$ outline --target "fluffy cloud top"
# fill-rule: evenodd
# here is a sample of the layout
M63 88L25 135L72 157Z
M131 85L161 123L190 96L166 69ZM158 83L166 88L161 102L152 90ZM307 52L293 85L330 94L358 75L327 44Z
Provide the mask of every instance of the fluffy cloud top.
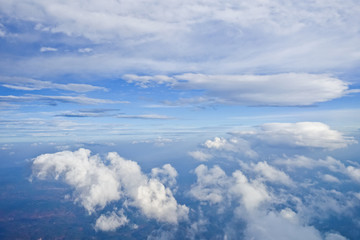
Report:
M121 184L118 180L115 172L103 164L101 160L96 156L90 156L90 151L86 149L80 149L74 152L66 151L50 154L44 154L37 157L33 163L33 171L35 176L41 179L45 179L47 177L52 177L57 180L61 179L75 189L74 195L75 197L75 201L79 202L90 214L98 208L102 209L109 203L120 199L121 195Z
M218 166L215 166L209 170L205 165L200 165L195 169L195 173L197 176L197 182L191 187L190 194L198 200L208 202L212 204L220 203L227 200L232 199L239 201L241 205L244 205L245 209L249 211L254 211L263 201L270 200L270 196L266 189L266 187L262 182L257 180L253 181L249 181L247 177L239 170L233 172L232 176L227 176L225 172Z
M204 165L200 165L195 169L195 173L197 176L197 182L191 187L190 194L197 199L201 201L206 201L212 204L219 203L223 201L226 194L226 189L229 183L228 182L229 180L226 174L219 166L215 166L210 169Z
M98 156L90 156L90 151L85 149L80 149L74 152L66 151L50 154L44 154L37 157L33 162L33 175L41 179L48 177L53 177L58 180L61 180L73 187L75 200L85 207L90 213L103 208L109 203L124 198L128 200L129 204L139 208L144 215L162 222L177 224L179 220L187 219L188 209L185 205L179 205L173 195L170 189L163 184L159 179L159 175L166 175L169 183L174 184L174 179L177 175L176 170L169 165L165 165L162 169L157 169L153 170L154 178L150 178L142 172L139 165L135 162L121 158L117 153L108 153L109 165L105 165ZM110 227L124 222L124 218L111 215L111 216L99 218L98 229L104 229L106 224L111 221Z
M282 159L278 159L274 161L275 164L288 166L286 167L291 168L305 168L312 169L321 167L326 168L333 172L341 173L348 176L356 182L360 182L360 168L353 166L347 166L340 161L334 158L329 156L325 159L321 159L317 160L303 156L294 156L294 157ZM328 174L322 176L323 180L330 182L339 182L338 178Z
M95 227L96 230L107 231L114 231L118 228L123 226L127 224L129 221L122 211L114 212L114 211L109 214L105 215L103 214L96 220Z
M292 185L293 183L290 177L285 173L271 166L266 162L258 162L257 164L253 166L254 171L258 173L262 176L267 180L273 182L277 182L281 183L285 185Z
M213 157L211 154L205 153L201 151L191 151L193 152L189 152L188 154L195 159L199 161L207 161Z
M213 149L219 151L226 151L231 152L240 153L250 158L255 158L258 156L256 152L252 149L249 142L241 138L232 138L228 139L217 137L215 137L214 140L208 140L202 145L205 147L209 149Z

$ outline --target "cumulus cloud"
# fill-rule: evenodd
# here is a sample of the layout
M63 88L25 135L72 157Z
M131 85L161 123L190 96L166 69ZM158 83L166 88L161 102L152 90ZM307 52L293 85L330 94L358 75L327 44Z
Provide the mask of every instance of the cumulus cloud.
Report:
M242 202L248 211L256 211L260 204L266 201L271 199L266 187L262 182L255 179L254 181L249 181L247 177L239 170L236 170L232 175L236 183L230 188L230 192L236 195L241 196Z
M208 140L202 145L205 147L209 149L213 149L219 151L224 151L240 153L250 158L256 158L258 155L251 147L249 142L241 138L232 137L232 138L227 139L220 137L215 137L214 140Z
M230 104L253 105L288 106L309 105L327 101L344 96L348 93L348 83L328 75L316 74L293 73L270 75L209 75L188 73L181 75L176 75L172 77L164 76L145 76L127 75L123 77L129 82L134 82L142 86L150 85L155 83L160 84L166 84L176 89L201 90L205 90L205 98L214 99L216 103Z
M347 238L346 238L340 234L336 233L327 233L325 237L325 240L347 240Z
M319 122L298 122L296 123L269 123L261 125L256 131L250 132L237 133L236 134L245 138L247 137L256 139L266 143L272 146L280 146L305 147L322 148L332 150L346 147L351 144L358 143L353 137L347 137L337 130L333 130L326 124Z
M98 209L102 209L111 202L115 202L121 199L127 199L129 204L138 208L147 217L155 219L161 222L176 224L181 220L187 219L189 209L184 205L178 204L171 191L168 187L164 186L163 181L174 185L174 179L176 176L176 170L170 165L166 165L161 169L153 169L153 178L150 178L142 172L139 165L135 162L124 159L116 153L109 153L107 157L110 165L105 165L103 161L96 155L90 157L90 151L85 149L80 149L74 152L66 151L50 154L43 154L34 159L33 164L33 176L42 179L48 177L52 177L57 180L61 180L73 187L75 201L78 202L91 213ZM125 221L123 217L111 214L110 216L104 216L99 218L98 227L104 229L107 223L116 225Z
M346 168L344 164L340 161L334 158L329 156L324 159L322 159L316 160L308 157L296 155L297 156L291 157L293 158L278 159L273 162L276 164L283 165L287 166L291 168L295 168L299 167L311 169L318 167L322 167L327 168L332 171L335 172L345 172Z
M151 171L151 176L154 178L156 178L165 185L171 187L175 186L176 184L176 178L178 175L178 174L175 168L173 168L170 164L166 164L161 167L163 168L153 168Z
M274 194L270 190L264 181L270 180L284 182L291 182L288 176L278 170L273 169L265 162L256 165L254 172L259 171L266 176L256 178L250 179L240 170L235 170L231 175L227 175L219 166L215 166L209 169L206 165L200 165L194 170L197 177L197 182L191 186L190 195L199 201L208 203L211 205L215 204L219 208L216 216L223 214L234 214L235 218L241 219L246 222L245 229L240 231L246 239L304 239L302 238L318 240L322 239L320 232L312 226L307 225L302 215L298 216L299 206L296 211L288 207L284 208L282 203L280 210L273 210L277 202L283 203L295 197L290 194L288 197L281 196L281 200ZM224 232L225 239L230 233ZM207 219L202 220L209 224ZM229 212L224 213L226 208ZM212 209L216 208L212 205Z
M75 191L74 193L75 201L80 203L89 213L93 213L98 208L102 209L109 203L120 199L121 195L121 184L112 170L105 166L98 156L90 156L90 151L86 149L80 149L74 152L66 151L50 154L44 154L37 157L33 162L33 175L41 179L45 179L47 177L52 177L57 180L61 180L73 187Z
M116 212L114 211L108 214L102 214L96 221L95 226L95 230L108 231L115 231L116 229L121 227L127 224L129 221L125 215L124 214L122 210Z
M311 226L304 226L290 220L295 216L288 216L295 213L293 212L290 214L288 209L286 213L282 212L282 215L276 212L270 211L269 213L251 218L248 223L247 227L245 231L245 235L250 239L275 240L275 239L279 240L296 239L300 240L304 239L315 240L321 240L322 238L318 230Z
M327 182L338 183L340 183L340 180L334 176L333 176L329 174L324 174L322 177L323 180Z
M270 187L266 185L266 181L279 182L283 184L290 183L294 184L288 175L276 169L265 162L260 162L256 164L250 164L234 171L231 175L227 175L220 167L216 165L210 168L202 164L197 167L194 172L197 177L197 182L191 186L190 195L201 202L210 204L211 212L216 212L215 216L218 218L231 215L236 219L240 219L246 223L243 229L237 234L243 234L245 239L278 239L282 240L291 239L312 239L316 240L327 239L346 239L342 235L335 233L322 233L309 223L314 223L314 219L321 218L325 218L331 214L339 214L347 211L353 207L355 202L354 197L346 195L335 190L317 189L313 187L309 189L300 185L286 190L282 188ZM242 170L248 170L253 167L252 171L259 174L249 178ZM224 239L233 235L233 230L227 229L224 233ZM337 164L333 159L329 159L321 163L324 167L327 164ZM200 216L207 225L211 225L208 218L204 217L200 209ZM332 176L329 175L325 177L334 182ZM241 224L236 226L241 229ZM191 229L192 235L195 229Z
M188 152L189 155L195 159L199 161L207 161L213 157L211 154L205 153L201 151L191 151L193 152Z
M357 168L352 166L348 166L346 169L346 173L353 179L358 182L360 182L360 168Z
M312 169L321 167L326 168L333 172L337 172L346 175L355 181L360 183L360 168L353 166L347 166L339 160L329 156L324 159L317 160L303 156L297 156L299 155L289 158L284 158L276 159L273 163L280 165L284 165L290 168L305 168ZM333 182L340 182L337 178L329 174L325 174L322 178L324 181Z
M267 180L271 182L277 182L286 185L292 185L293 183L290 177L285 173L271 166L266 162L258 162L257 164L253 165L253 170L258 173Z
M24 90L29 91L47 89L57 89L76 92L86 92L98 90L107 91L107 89L103 87L100 87L87 84L80 84L70 83L64 84L54 83L49 81L35 80L37 79L18 77L9 77L1 76L0 79L0 83L3 83L3 87L9 88L17 90Z
M266 187L261 181L257 180L251 181L239 170L233 172L232 176L228 176L218 165L210 169L204 165L200 165L195 169L195 173L197 176L197 182L192 187L189 193L198 200L208 202L211 204L221 203L232 199L240 202L240 204L244 206L247 211L255 211L259 205L265 201L271 199L269 194L266 189Z
M219 166L215 166L209 170L207 166L202 164L198 166L195 170L195 174L197 175L197 182L191 187L190 194L197 199L201 201L205 201L211 203L209 204L214 204L219 203L223 201L226 195L226 190L229 184L229 180L226 174Z

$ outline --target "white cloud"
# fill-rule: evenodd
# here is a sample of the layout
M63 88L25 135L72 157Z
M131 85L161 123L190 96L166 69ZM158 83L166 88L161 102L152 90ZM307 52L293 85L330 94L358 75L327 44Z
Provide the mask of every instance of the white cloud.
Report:
M266 180L273 182L277 182L286 185L293 185L293 183L290 177L285 173L271 166L266 162L259 162L255 165L253 165L253 170L263 176Z
M231 185L230 192L236 195L241 196L241 201L248 212L256 211L260 204L266 201L271 200L269 193L267 192L266 185L259 181L258 180L250 181L248 179L240 170L236 170L232 175L235 181L234 185Z
M157 147L163 147L168 144L178 141L178 139L165 138L160 136L154 139L150 139L138 140L133 141L132 144L136 144L143 143L152 144Z
M335 190L317 189L313 187L308 191L302 188L300 196L298 195L299 187L293 192L292 190L278 189L266 186L265 181L279 181L283 183L292 181L287 175L264 162L245 166L245 170L249 170L252 166L255 172L259 172L261 176L250 179L240 170L235 170L230 177L218 166L215 166L210 169L204 165L199 166L194 170L197 177L197 182L191 186L190 194L197 200L211 204L218 204L215 206L211 206L212 211L216 211L216 216L228 216L228 214L233 214L235 218L245 222L245 229L240 231L246 239L284 240L291 239L311 239L315 240L328 239L347 239L336 233L326 233L325 235L309 224L309 219L327 218L328 214L339 214L347 211L354 206L354 201L353 196L349 198L343 194ZM341 167L336 160L330 158L326 160L322 160L319 164L325 167L329 164L328 168ZM231 236L224 230L224 238ZM287 203L291 202L291 208ZM201 210L199 215L202 216Z
M140 166L135 162L121 158L117 153L109 153L107 158L110 160L113 170L119 177L126 194L131 197L132 200L130 204L140 208L143 214L148 217L153 218L161 222L167 222L177 224L179 220L187 219L187 215L189 210L185 205L179 205L173 196L171 190L163 185L157 178L149 178L141 172ZM174 173L168 166L168 170L170 169L170 175Z
M78 52L81 53L89 53L93 51L93 49L91 48L82 48L78 49Z
M274 163L276 164L285 165L291 168L292 167L296 168L297 167L301 167L311 169L318 167L322 167L327 168L332 171L335 172L345 172L346 168L344 164L340 161L334 158L329 156L324 159L314 160L314 159L303 156L302 156L297 155L292 158L280 159L275 160Z
M61 180L73 187L75 190L74 195L75 201L80 203L89 213L93 213L97 208L101 209L105 207L108 203L119 200L121 196L121 184L118 180L114 172L102 163L98 156L90 156L90 151L86 149L80 149L74 152L66 151L50 154L44 154L37 157L33 162L33 172L35 176L41 179L45 179L47 177L52 177L57 180Z
M197 180L196 184L192 185L190 192L192 196L201 201L206 201L210 203L210 204L214 204L222 202L226 196L226 192L228 187L228 182L229 180L226 174L219 166L215 166L210 169L203 164L198 166L195 170L195 174L197 175Z
M161 84L167 84L176 89L201 90L205 90L205 98L210 99L216 103L248 105L292 106L305 105L311 105L319 102L323 102L344 96L348 93L348 83L327 75L316 74L293 73L270 75L209 75L188 73L181 75L176 75L172 77L164 76L145 76L127 75L123 77L129 82L134 82L142 86L150 85L154 83Z
M304 226L298 223L292 221L288 219L288 215L283 212L281 214L271 211L269 213L257 215L254 216L249 219L245 233L246 238L250 239L273 240L286 240L290 239L295 240L301 240L305 239L314 240L322 240L321 236L318 230L311 226Z
M334 69L345 69L356 67L360 58L359 49L359 21L357 0L342 1L336 0L326 4L322 1L308 1L300 4L296 1L289 1L285 6L281 0L241 2L233 0L228 1L225 7L220 0L202 1L131 1L127 0L119 2L113 0L100 4L96 1L54 1L50 2L38 0L26 1L1 1L0 12L11 22L24 21L35 25L34 32L29 32L36 37L53 34L60 34L65 40L71 42L86 38L92 43L100 45L96 55L90 58L84 54L70 56L65 52L66 56L43 56L19 61L21 68L14 68L15 64L7 58L0 65L14 74L20 70L38 73L54 72L103 73L110 70L112 74L124 74L138 72L152 72L156 74L187 72L197 72L215 74L263 73L312 72L329 72ZM312 100L323 100L323 96L318 97L311 96ZM113 53L122 52L121 56Z
M197 199L212 204L222 203L223 204L232 199L239 201L240 205L244 206L246 210L250 212L254 211L264 202L271 199L269 194L266 189L266 187L260 180L249 181L247 177L239 170L233 172L232 176L227 176L225 172L218 166L215 166L209 170L205 165L200 165L195 169L195 173L197 176L197 182L191 187L190 194Z
M360 168L352 166L347 166L340 161L334 158L329 156L324 159L315 160L304 156L296 156L292 158L278 159L274 161L275 164L288 166L286 167L291 168L304 168L313 169L319 167L326 168L333 172L337 172L346 175L355 181L360 183ZM326 174L322 176L323 180L330 182L340 182L339 179L331 175Z
M129 115L121 114L123 115L119 115L115 116L118 118L122 118L139 119L150 119L165 120L174 119L174 118L169 116L156 114L151 114L135 115Z
M347 238L346 238L340 234L336 233L328 233L327 235L326 233L325 240L347 240Z
M116 212L114 211L109 214L104 215L103 213L96 221L95 225L95 229L97 230L106 231L114 231L119 228L127 224L129 221L125 215L124 214L122 210Z
M232 137L232 138L227 139L220 137L215 137L214 140L208 140L202 145L205 147L209 149L214 149L218 151L224 151L240 153L247 157L252 158L256 158L258 155L251 147L249 142L241 138Z
M337 178L333 176L328 174L324 174L322 177L323 180L327 182L338 183L340 183L340 180Z
M39 101L51 104L60 103L58 102L69 103L74 103L88 105L104 104L125 103L129 103L126 101L115 101L103 99L94 98L90 98L82 95L78 96L60 96L38 95L34 95L26 94L28 95L20 96L9 95L7 96L0 96L0 102L9 102L7 103L21 102L26 103Z
M203 162L207 161L213 157L211 154L205 153L201 151L191 151L193 152L188 152L189 155L195 159L199 161L205 161Z
M7 36L6 35L6 31L4 25L0 23L0 38L3 37Z
M57 48L47 47L41 47L40 50L40 52L55 52L59 50Z
M151 174L152 178L155 178L159 179L160 182L167 186L172 187L176 185L176 178L178 175L178 174L175 168L173 168L170 164L166 164L161 167L163 168L154 168L151 170Z
M274 161L275 164L284 165L290 168L294 168L299 167L307 168L311 169L318 165L318 162L315 162L317 161L313 159L305 156L297 155L295 156L290 158L278 159Z
M31 91L35 90L50 89L57 89L76 92L86 92L98 90L107 91L107 89L103 87L100 87L87 84L79 84L71 83L63 84L55 83L48 81L43 81L29 78L17 77L9 77L1 76L0 79L0 83L3 83L3 87L11 88L11 89Z
M353 137L346 137L340 132L332 129L326 124L319 122L298 122L296 123L270 123L261 125L256 131L250 132L236 133L240 136L244 137L252 137L273 146L309 147L329 149L330 150L347 147L350 144L358 143Z
M356 168L352 166L348 166L346 169L347 174L353 179L358 182L360 182L360 168Z
M142 172L139 165L135 162L121 158L117 153L109 153L107 157L109 161L109 165L105 165L98 156L90 156L90 151L85 149L80 149L74 152L65 151L52 154L44 154L37 157L33 162L33 175L41 179L48 177L53 177L58 180L62 180L74 188L74 193L75 201L79 202L91 213L99 209L103 209L108 203L117 201L121 198L128 199L128 204L139 208L143 214L147 217L155 219L161 222L176 224L181 220L187 219L189 209L184 205L178 204L170 189L161 182L164 178L160 178L161 174L166 176L166 183L174 184L174 179L176 176L176 170L169 165L165 165L162 169L155 169L153 172L154 178L150 178ZM107 221L119 220L116 216L104 217L99 220L102 224Z

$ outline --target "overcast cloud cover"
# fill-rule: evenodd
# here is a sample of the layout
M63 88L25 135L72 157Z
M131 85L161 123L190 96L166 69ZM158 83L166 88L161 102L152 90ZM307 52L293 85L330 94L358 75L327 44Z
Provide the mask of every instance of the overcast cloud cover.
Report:
M60 182L69 189L59 201L70 201L82 209L91 230L82 232L101 238L105 237L163 239L360 239L359 185L360 181L359 145L360 99L360 3L356 0L271 0L236 1L120 0L99 1L93 0L62 1L28 0L0 0L0 155L4 164L0 170L9 166L26 168L33 187ZM13 215L0 219L0 229L11 229L1 224L10 224ZM4 196L0 207L5 206L11 196ZM0 182L9 183L6 173ZM3 192L21 187L9 188L4 184ZM45 235L30 235L37 240Z

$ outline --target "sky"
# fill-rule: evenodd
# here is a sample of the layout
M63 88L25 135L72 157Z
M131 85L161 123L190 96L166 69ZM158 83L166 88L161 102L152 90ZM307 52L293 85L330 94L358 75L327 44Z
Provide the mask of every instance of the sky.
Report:
M330 229L321 230L314 222L321 214L319 203L310 199L332 199L328 206L340 209L335 216L359 206L360 192L356 189L360 181L360 168L357 149L360 136L360 4L355 0L307 0L301 1L265 0L243 1L195 0L191 1L115 0L102 1L88 0L67 1L53 0L0 0L0 150L14 154L21 144L57 146L52 152L40 152L32 159L33 179L52 178L64 182L74 190L72 200L90 214L99 213L111 202L126 201L149 219L175 225L188 222L186 236L197 238L208 221L205 216L210 211L195 209L176 200L176 190L181 171L173 167L176 154L185 158L195 182L185 192L190 199L215 207L220 215L231 202L241 202L232 213L235 220L228 224L222 238L231 239L237 219L243 219L247 226L242 234L247 239L290 239L288 235L298 231L309 239L349 239L357 235ZM96 219L94 230L112 231L134 224L127 214L126 203ZM152 158L162 158L147 164L149 173L142 171L140 162L147 157ZM91 147L102 143L110 153L101 155ZM148 236L164 237L177 232L173 229L168 233L158 232ZM288 225L289 232L281 232L278 226ZM319 210L314 218L310 217L313 209ZM197 215L197 223L191 215L194 210ZM316 186L309 190L305 184ZM111 186L105 193L104 186ZM299 173L305 169L304 177Z

